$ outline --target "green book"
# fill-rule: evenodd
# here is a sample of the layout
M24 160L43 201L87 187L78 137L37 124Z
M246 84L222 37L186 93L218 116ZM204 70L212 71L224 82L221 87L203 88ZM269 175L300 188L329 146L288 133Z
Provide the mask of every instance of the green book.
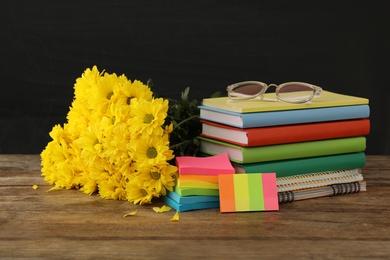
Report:
M363 135L358 137L352 137L303 142L274 145L253 147L244 147L204 137L198 137L200 140L200 152L212 155L227 153L231 162L242 163L253 163L271 161L300 158L322 156L327 155L348 153L365 151L366 147L366 139Z
M315 157L294 159L274 161L258 163L242 164L232 163L237 173L248 173L271 172L275 172L277 177L277 178L297 175L340 170L359 168L363 168L366 162L366 156L364 152L360 152L356 153L352 153L333 155Z

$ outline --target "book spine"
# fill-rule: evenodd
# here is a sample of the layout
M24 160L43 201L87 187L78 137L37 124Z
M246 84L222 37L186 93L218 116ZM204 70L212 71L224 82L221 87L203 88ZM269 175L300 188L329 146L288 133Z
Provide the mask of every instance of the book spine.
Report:
M305 123L318 122L332 121L352 119L368 118L370 110L368 105L356 105L352 106L333 107L310 109L292 110L269 112L264 112L241 114L243 123L240 127L245 128L262 127L266 126L285 125Z
M241 146L248 147L271 145L278 144L320 140L348 137L368 135L370 130L370 123L369 119L355 119L353 120L347 120L326 122L299 124L280 126L275 126L255 128L244 129L226 126L221 124L217 124L212 122L203 121L203 126L201 135L207 137L227 142ZM237 133L247 137L247 142L243 143L238 140L234 139L237 135Z
M326 122L316 123L300 124L281 126L261 128L253 128L257 130L255 131L248 129L248 147L290 143L332 139L368 135L370 128L370 124L369 119L358 119L356 120L347 120Z
M318 172L333 171L346 169L361 168L366 164L366 156L364 152L357 153L350 153L344 154L315 157L295 159L275 161L261 163L245 164L232 163L237 173L247 173L270 172L276 172L277 178Z
M366 190L366 184L364 180L360 182L347 183L330 185L325 187L316 188L300 190L283 192L278 192L278 197L279 203L287 203L295 201L330 196L345 195L343 194L355 193Z
M212 139L199 136L200 142L200 152L212 155L227 153L231 161L244 164L271 161L300 158L339 154L358 152L363 152L366 148L366 137L351 137L325 140L302 142L295 143L253 147L243 147Z
M363 152L366 148L366 137L350 137L344 138L315 141L301 142L296 143L275 145L255 147L248 147L242 148L242 163L250 163L270 161L289 159L321 156L335 154L341 154L355 152Z
M268 112L240 113L227 111L204 106L200 106L200 119L206 120L231 126L242 128L249 128L282 125L286 125L306 123L332 121L352 119L369 118L370 110L368 105L353 105L349 106L331 107L322 108L276 111Z

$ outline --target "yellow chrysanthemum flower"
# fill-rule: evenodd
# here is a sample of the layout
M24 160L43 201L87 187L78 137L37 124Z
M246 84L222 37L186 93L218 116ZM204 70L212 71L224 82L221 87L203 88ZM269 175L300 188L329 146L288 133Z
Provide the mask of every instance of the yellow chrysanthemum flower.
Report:
M67 118L68 122L66 125L67 129L66 130L68 133L71 140L74 140L80 137L81 133L83 133L87 128L89 124L89 119L90 113L86 108L86 107L79 105L77 105L78 101L79 100L73 100L73 105L67 115Z
M153 197L154 197L153 192L143 187L138 185L135 183L129 182L126 186L126 191L127 195L126 196L127 200L134 203L135 204L141 204L139 205L146 204L150 204Z
M174 176L177 168L167 162L174 158L173 151L169 149L169 135L172 131L172 125L164 127L168 109L168 101L161 98L154 100L152 91L140 81L131 82L125 75L119 75L100 72L95 65L92 69L86 69L80 78L74 83L75 96L67 116L68 121L63 127L55 125L50 133L52 140L41 153L42 174L47 182L59 188L77 188L82 192L90 195L96 191L104 199L114 199L127 200L137 204L151 203L152 197L158 197L162 194L166 194L166 190L172 190L174 183Z
M89 109L103 113L105 113L111 103L113 103L114 99L118 97L115 96L118 94L119 88L120 83L116 74L111 74L105 73L103 77L101 77L93 87L89 89L89 93L88 100Z
M143 180L143 186L155 191L157 195L158 194L166 195L166 190L172 191L175 184L175 174L177 171L177 167L167 164L163 164L161 165L153 166L142 168L139 173L136 177Z
M92 165L99 156L103 149L102 142L103 137L102 137L98 127L96 126L91 126L93 127L88 127L81 135L79 139L77 139L77 143L80 148L81 148L81 152L80 156L84 159L86 164L88 165Z
M125 200L127 195L126 190L126 185L127 183L125 178L119 171L113 173L110 177L104 180L102 180L98 183L99 193L100 196L105 199L121 200Z
M145 138L134 140L128 144L130 149L129 149L134 159L139 165L139 167L145 167L162 164L174 158L172 150L169 150L169 141L168 141L161 137L155 136L149 136L149 138Z
M99 72L97 66L93 66L92 70L88 68L84 72L81 77L77 79L75 85L74 84L75 94L75 98L80 100L84 98L87 98L90 94L90 89L96 86L97 82L99 81L101 76L104 72Z
M42 170L42 174L47 182L51 184L55 184L61 182L59 186L68 188L72 188L71 179L73 178L73 174L69 165L69 159L71 156L68 150L68 143L69 139L67 138L66 133L62 127L58 125L55 125L49 135L53 138L53 141L49 142L45 149L41 154L42 162L41 160Z
M153 93L152 92L149 87L144 84L140 81L136 80L133 82L127 79L126 75L121 75L119 78L121 84L119 86L119 91L121 94L120 96L125 99L123 103L130 105L132 99L136 98L137 99L144 99L148 101L152 100Z
M131 106L134 116L131 121L130 129L132 133L136 134L157 135L163 135L163 130L161 126L164 124L165 119L167 115L168 107L168 100L164 100L160 98L158 99L153 99L152 101L148 101L144 99L136 99L131 102Z

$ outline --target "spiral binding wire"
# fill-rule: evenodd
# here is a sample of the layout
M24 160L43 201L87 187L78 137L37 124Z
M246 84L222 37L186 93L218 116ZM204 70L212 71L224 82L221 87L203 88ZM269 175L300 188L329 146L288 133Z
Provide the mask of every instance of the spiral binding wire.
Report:
M349 169L347 170L343 170L323 172L290 176L277 178L278 192L282 192L296 190L325 186L336 184L340 184L361 181L363 181L363 176L360 169Z

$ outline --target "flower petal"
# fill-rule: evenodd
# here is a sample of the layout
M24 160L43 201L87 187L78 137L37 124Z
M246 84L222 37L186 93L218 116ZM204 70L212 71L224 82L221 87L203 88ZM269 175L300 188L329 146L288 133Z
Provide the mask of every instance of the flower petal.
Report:
M177 210L175 214L171 219L172 222L177 221L179 221L179 213Z
M62 190L62 187L56 186L53 187L46 191L48 192Z
M153 207L153 209L156 213L160 213L167 212L171 210L171 207L165 205L160 208L158 207Z
M134 211L126 214L122 217L135 216L137 214L137 210Z

